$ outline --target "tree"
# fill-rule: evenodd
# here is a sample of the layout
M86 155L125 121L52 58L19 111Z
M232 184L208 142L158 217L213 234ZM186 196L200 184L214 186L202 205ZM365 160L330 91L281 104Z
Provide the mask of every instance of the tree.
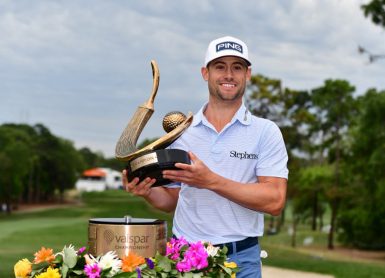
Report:
M22 181L27 176L33 157L31 149L32 144L29 136L25 131L16 129L11 126L0 126L0 174L0 203L5 203L6 205L7 213L11 213L12 207L14 202L17 201L23 189Z
M251 77L250 85L249 83L248 88L250 92L246 97L247 105L251 112L256 115L263 118L267 118L275 122L279 125L283 119L282 120L283 102L281 81L277 79L272 79L259 74Z
M385 28L385 0L373 0L366 4L361 5L362 10L363 9L365 17L370 17L373 23L380 26Z
M104 157L102 153L98 152L94 152L87 147L83 147L78 151L82 158L84 162L84 169L82 170L96 167L100 167L100 165L102 165L104 161Z
M379 25L380 27L385 28L385 0L373 0L367 4L365 4L361 5L361 9L363 10L365 17L370 17L372 21L375 25ZM377 60L385 58L385 54L372 53L365 48L361 46L358 47L358 53L367 55L369 59L369 63L373 63Z
M360 106L359 114L357 117L357 123L351 131L352 142L351 151L349 155L350 173L354 173L354 178L350 195L344 203L344 210L340 217L340 225L343 229L342 238L346 243L350 243L357 247L375 249L385 249L385 207L382 202L385 198L385 162L384 158L385 148L385 91L378 92L372 88L363 96L358 99Z
M251 80L247 90L251 92L246 95L246 102L249 109L254 115L274 121L280 128L285 139L286 146L291 158L294 152L303 152L309 145L309 126L314 121L314 117L309 111L312 104L309 92L294 90L287 88L282 89L281 81L277 79L273 79L260 75L254 75Z
M280 128L282 132L288 152L290 158L288 167L290 174L288 193L288 198L295 196L297 182L298 171L303 165L303 159L297 155L303 156L309 146L309 124L315 119L309 111L311 103L311 99L308 91L299 91L286 88L282 89L281 80L269 78L262 75L254 75L251 79L246 96L246 103L248 108L254 115L269 119L275 122ZM277 229L278 231L285 219L285 209L280 218Z
M63 195L65 190L72 188L76 181L78 177L84 166L82 158L78 151L74 147L71 141L65 139L59 138L58 141L58 145L56 150L54 150L55 164L55 170L54 174L51 178L51 183L53 186L53 188L58 190L60 195L60 201L63 202Z
M296 235L297 225L300 220L305 220L311 217L312 219L312 229L316 231L316 219L319 217L321 221L322 219L323 210L322 203L319 199L324 196L323 192L330 182L332 175L332 168L328 165L315 165L299 168L297 176L298 174L295 196L292 201L292 213L293 217L292 230L292 247L296 247Z
M2 174L0 177L0 203L5 202L10 210L12 205L22 202L36 202L52 200L57 191L60 195L61 200L63 196L64 190L73 187L79 172L83 169L83 164L81 156L70 141L55 136L44 125L40 124L33 126L22 124L5 124L0 127L0 169Z
M341 169L343 146L343 141L356 111L356 104L353 97L354 87L344 80L326 80L323 86L312 90L312 97L314 110L314 114L317 119L313 126L313 142L318 142L318 152L321 160L327 159L326 163L332 163L334 166L334 181L326 192L331 208L331 227L328 239L328 249L334 249L334 235L340 202L344 192L342 189L344 182L344 177L341 173Z

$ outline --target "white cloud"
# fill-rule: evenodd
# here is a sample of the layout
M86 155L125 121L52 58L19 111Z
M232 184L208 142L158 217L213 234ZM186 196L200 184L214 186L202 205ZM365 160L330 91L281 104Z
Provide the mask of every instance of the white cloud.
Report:
M200 71L208 41L226 34L237 36L247 42L253 65L253 72L280 79L285 86L295 89L310 89L322 85L324 80L330 78L346 79L362 93L369 87L384 89L385 59L369 65L366 57L358 54L357 48L360 44L375 53L385 53L384 43L385 31L365 19L360 8L361 0L346 0L232 1L196 1L192 0L178 1L157 0L153 1L3 1L0 5L0 64L0 123L13 122L44 123L55 134L74 141L77 147L88 146L95 150L101 149L107 156L113 156L116 141L136 107L147 99L152 85L150 60L155 59L160 66L161 80L158 94L155 104L155 112L140 138L159 136L163 134L161 123L163 115L172 110L191 111L196 112L207 98L207 84L201 79Z

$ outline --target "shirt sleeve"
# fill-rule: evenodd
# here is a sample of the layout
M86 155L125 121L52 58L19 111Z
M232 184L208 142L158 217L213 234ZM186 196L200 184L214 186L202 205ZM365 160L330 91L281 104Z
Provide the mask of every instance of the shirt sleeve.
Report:
M287 169L288 156L282 134L278 126L274 122L269 121L265 127L262 134L259 145L259 151L258 162L255 171L257 176L268 176L275 177L288 178L288 167Z

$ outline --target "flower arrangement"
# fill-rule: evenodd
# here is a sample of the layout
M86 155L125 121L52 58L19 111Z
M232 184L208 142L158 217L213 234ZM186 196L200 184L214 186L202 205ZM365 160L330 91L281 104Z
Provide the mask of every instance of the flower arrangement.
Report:
M189 243L184 238L176 239L172 238L167 244L166 256L158 253L153 258L144 258L132 252L123 258L119 258L114 250L100 256L95 257L87 253L87 249L83 247L77 250L73 245L65 246L62 251L55 254L52 249L43 247L35 253L33 263L25 258L18 261L14 266L15 278L70 278L74 277L85 278L129 278L138 277L142 278L153 277L185 277L189 278L208 277L235 277L238 270L237 265L233 262L228 262L226 254L228 252L226 247L221 248L215 247L209 243L203 242Z

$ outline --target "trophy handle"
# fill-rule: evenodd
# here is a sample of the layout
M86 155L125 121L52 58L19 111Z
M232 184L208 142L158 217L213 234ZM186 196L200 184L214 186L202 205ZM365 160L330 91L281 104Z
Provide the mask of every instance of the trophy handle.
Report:
M189 113L184 121L174 129L160 138L148 145L141 149L124 156L116 156L117 159L123 161L128 161L147 152L151 151L155 149L164 148L171 144L174 141L191 125L193 119L193 115L190 111Z
M148 100L143 105L139 106L122 133L116 145L115 152L116 158L121 159L126 157L137 150L136 145L138 139L144 127L152 115L154 111L154 101L158 90L160 77L159 73L159 69L156 61L152 60L151 62L153 77L153 84L151 94Z
M151 62L153 77L153 84L152 91L150 97L145 105L147 106L145 107L151 107L153 111L154 109L154 102L158 89L159 85L159 81L160 77L159 70L158 66L155 60L152 60Z

